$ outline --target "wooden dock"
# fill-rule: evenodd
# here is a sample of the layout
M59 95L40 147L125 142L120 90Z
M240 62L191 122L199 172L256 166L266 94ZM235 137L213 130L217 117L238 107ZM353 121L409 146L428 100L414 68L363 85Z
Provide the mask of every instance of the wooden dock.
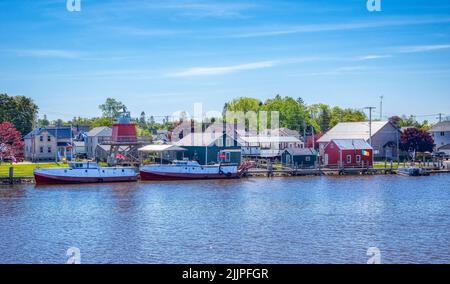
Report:
M257 168L255 169L250 169L246 174L246 176L258 177L263 176L309 176L332 175L364 175L387 174L395 174L395 171L389 168L388 169L366 168L341 168L343 169L335 168L299 169L291 169L287 168L279 169L271 169Z
M35 183L34 178L35 177L11 177L13 178L7 177L0 177L0 185L4 185L23 184L30 184Z

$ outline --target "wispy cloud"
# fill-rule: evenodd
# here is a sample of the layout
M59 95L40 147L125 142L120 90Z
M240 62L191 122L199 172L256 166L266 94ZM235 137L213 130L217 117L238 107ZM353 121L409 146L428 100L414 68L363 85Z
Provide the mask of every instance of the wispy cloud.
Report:
M369 55L358 57L357 60L365 61L366 60L374 60L378 59L389 58L393 56L388 54L387 54L385 55Z
M243 17L242 11L243 12L250 9L258 6L251 3L228 3L223 1L219 2L207 1L179 1L175 2L169 1L156 6L156 8L153 4L153 8L176 10L180 13L180 15L195 17Z
M79 52L69 50L51 49L22 49L18 50L10 50L19 56L36 57L62 58L67 59L76 59L81 57L81 53Z
M398 52L401 53L416 53L433 51L445 49L450 49L450 44L445 44L441 45L428 45L410 46L406 46L397 48Z
M171 77L181 77L200 76L219 75L224 74L228 74L246 70L251 70L267 68L275 66L280 63L277 61L260 61L262 62L257 62L242 64L226 66L212 67L195 67L180 71L166 74L166 76Z
M295 25L280 27L261 27L250 29L237 33L235 32L225 37L238 38L265 37L285 35L301 33L312 33L323 32L340 31L355 30L379 28L401 26L422 25L427 24L450 23L450 18L433 18L427 19L404 19L384 20L365 22L342 23L322 24L300 25Z

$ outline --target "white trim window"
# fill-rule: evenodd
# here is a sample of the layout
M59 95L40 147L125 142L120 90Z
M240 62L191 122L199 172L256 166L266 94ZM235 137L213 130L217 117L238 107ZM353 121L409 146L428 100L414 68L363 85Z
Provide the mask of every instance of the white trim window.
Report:
M351 164L352 162L352 156L351 155L347 155L346 159L347 163L347 164Z
M356 163L359 163L357 164L361 163L361 155L356 155Z

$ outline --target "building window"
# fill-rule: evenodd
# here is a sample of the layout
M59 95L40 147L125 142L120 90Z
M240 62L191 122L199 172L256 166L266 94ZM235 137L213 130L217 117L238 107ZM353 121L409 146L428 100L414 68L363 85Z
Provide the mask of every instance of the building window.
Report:
M347 163L350 164L352 163L352 156L351 155L347 155Z
M43 142L43 136L40 136L39 138L40 142Z
M40 153L43 153L44 151L44 149L41 145L40 149Z
M310 162L311 161L311 157L310 156L306 156L305 159L306 162Z
M48 146L48 153L51 153L52 151L50 146Z
M361 163L361 155L357 155L356 157L356 161L357 163Z
M445 136L445 132L441 132L440 134L441 136Z
M225 160L226 162L230 162L231 160L231 153L230 152L226 152L225 155Z
M47 136L47 141L50 142L51 142L51 136Z

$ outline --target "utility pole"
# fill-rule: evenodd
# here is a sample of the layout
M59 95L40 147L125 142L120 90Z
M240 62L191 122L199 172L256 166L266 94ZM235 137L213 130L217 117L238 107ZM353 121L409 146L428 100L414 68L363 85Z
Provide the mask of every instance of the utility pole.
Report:
M442 115L444 114L440 113L438 114L439 118L439 123L442 122Z
M368 109L369 111L369 143L371 147L372 145L372 110L376 109L376 107L366 107L363 109Z
M380 96L380 121L382 121L383 117L383 100L384 96L382 96L384 95Z

